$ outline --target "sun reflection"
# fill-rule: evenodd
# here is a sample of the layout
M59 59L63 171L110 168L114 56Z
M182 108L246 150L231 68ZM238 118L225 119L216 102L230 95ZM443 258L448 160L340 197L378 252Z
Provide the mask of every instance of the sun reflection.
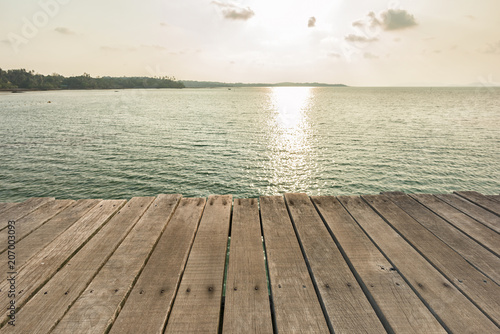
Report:
M269 182L269 192L278 193L294 191L300 191L306 189L315 168L314 161L311 156L311 132L308 111L310 110L313 96L313 88L307 87L275 87L270 92L270 102L271 116L269 120L270 131L269 136L270 167L272 171L273 178Z

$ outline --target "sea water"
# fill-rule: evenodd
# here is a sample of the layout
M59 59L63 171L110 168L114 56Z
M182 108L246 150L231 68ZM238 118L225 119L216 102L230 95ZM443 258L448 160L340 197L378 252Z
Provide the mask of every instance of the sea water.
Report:
M500 194L500 88L431 88L275 87L269 88L121 90L57 91L14 93L0 93L0 201L15 201L34 196L53 196L59 198L129 198L135 196L152 196L162 193L180 193L187 197L215 194L232 194L236 197L253 197L291 192L305 192L310 195L350 195L397 191L412 193L444 193L459 190L473 190L488 194Z

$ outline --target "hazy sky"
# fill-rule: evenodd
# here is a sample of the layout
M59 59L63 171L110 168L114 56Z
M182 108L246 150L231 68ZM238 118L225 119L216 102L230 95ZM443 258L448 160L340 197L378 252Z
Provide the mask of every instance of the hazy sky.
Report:
M183 80L202 80L236 82L321 82L365 86L410 85L445 85L500 82L500 0L395 0L241 0L237 1L209 0L0 0L0 67L4 69L24 68L45 74L79 75L86 72L94 76L159 76L168 75Z

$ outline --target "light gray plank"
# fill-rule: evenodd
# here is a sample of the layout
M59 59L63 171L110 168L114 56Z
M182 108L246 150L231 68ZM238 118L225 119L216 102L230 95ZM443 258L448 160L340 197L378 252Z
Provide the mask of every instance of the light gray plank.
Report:
M366 289L392 330L396 333L447 333L444 329L426 306L413 291L400 274L384 256L340 203L332 196L313 196L312 200L316 206L352 265L355 271L362 281Z

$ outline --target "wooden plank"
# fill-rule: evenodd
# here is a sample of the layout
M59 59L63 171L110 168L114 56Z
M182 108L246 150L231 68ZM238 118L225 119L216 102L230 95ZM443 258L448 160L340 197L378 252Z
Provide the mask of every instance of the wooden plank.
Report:
M477 192L473 191L459 191L461 192L456 192L454 193L485 209L497 215L500 215L500 203L492 199L490 199L483 195Z
M126 200L107 200L102 202L90 211L83 217L51 242L43 251L38 253L29 260L21 267L17 269L17 278L16 282L18 289L16 300L16 305L19 310L35 292L53 276L60 267L85 243L91 238L102 225L106 223L115 212L119 210L121 206L125 204ZM0 293L1 307L6 309L9 302L5 293ZM9 285L7 281L0 282L0 292L7 291ZM0 324L4 324L7 320L7 315L3 313L0 319Z
M198 226L206 201L202 198L184 198L180 202L152 254L111 329L110 334L133 333L162 333L169 314ZM144 314L147 309L147 315L138 317L138 315Z
M32 256L39 252L59 235L81 218L91 209L97 205L101 200L84 199L86 200L80 200L62 211L39 228L17 243L17 247L20 251L16 255L16 261L19 267L23 266Z
M494 232L489 228L467 215L443 201L440 200L434 196L429 194L420 194L418 195L409 195L414 199L454 226L493 252L498 256L500 256L500 235Z
M227 334L238 333L273 333L271 311L267 287L266 275L258 205L258 199L238 199L234 201L231 232L231 243L226 288L223 333Z
M120 243L127 235L134 225L151 203L154 198L149 197L145 198L133 198L87 243L71 259L66 265L57 272L54 276L19 312L19 321L15 329L18 333L48 333L81 294Z
M356 279L310 200L306 194L284 194L293 224L296 230L299 241L305 254L306 259L311 269L315 284L334 331L340 333L385 333L385 329Z
M339 197L340 201L357 222L377 245L387 258L389 258L394 266L416 292L452 333L500 333L498 327L491 321L473 304L445 277L440 273L393 229L359 197Z
M219 328L219 323L226 253L232 203L232 196L228 195L219 196L211 195L208 200L186 267L167 325L165 333L196 333L203 332L216 333Z
M500 324L500 287L469 263L459 254L425 228L397 206L385 196L380 195L376 196L371 195L367 196L362 196L392 227L410 243L431 263L440 271L460 290L490 317L497 325Z
M437 195L435 196L454 207L493 230L500 234L500 217L468 201L457 195L451 194L446 194L442 195Z
M461 231L457 229L435 214L417 202L406 195L400 196L391 196L390 194L389 198L397 205L446 244L457 252L471 264L497 283L500 283L500 258L469 237ZM495 234L491 230L489 234Z
M15 226L16 243L22 242L22 239L41 226L47 221L56 215L67 207L76 201L71 200L55 200L46 203L22 218L16 221ZM0 230L0 253L3 253L7 248L7 237L8 229ZM24 249L20 247L16 247L19 254L23 253Z
M277 329L278 333L329 333L329 329L317 296L290 219L284 200L281 196L260 197L261 213L269 275Z
M487 195L486 197L490 199L490 200L494 200L495 201L500 202L500 195Z
M5 211L21 203L16 202L12 202L10 203L0 203L0 215Z
M335 237L339 245L348 258L354 270L358 275L373 302L380 311L392 330L396 333L447 333L425 305L413 291L400 274L384 256L334 196L314 196L312 200Z
M109 329L139 274L171 217L180 199L180 195L159 195L155 201L136 224L89 285L56 326L51 333L105 333Z
M39 207L51 201L56 199L52 197L44 197L38 198L34 197L29 199L14 206L5 211L0 214L0 230L5 229L9 221L17 221L28 214L35 210Z

